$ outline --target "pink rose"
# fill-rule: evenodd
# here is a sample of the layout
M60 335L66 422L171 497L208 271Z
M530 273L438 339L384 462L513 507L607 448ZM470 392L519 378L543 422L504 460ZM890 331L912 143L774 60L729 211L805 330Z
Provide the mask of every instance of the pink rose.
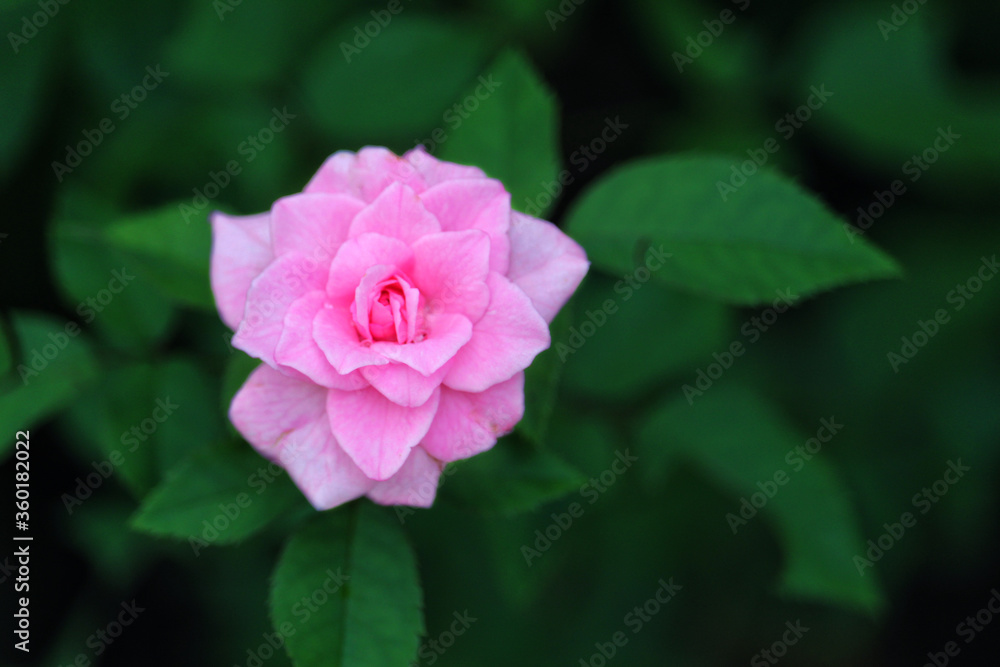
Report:
M523 417L525 369L550 343L548 325L582 280L589 266L582 248L550 223L513 211L505 187L476 168L439 161L418 147L400 158L385 148L367 147L356 154L344 151L331 155L301 193L279 199L267 213L243 217L213 213L212 287L222 320L236 331L231 344L265 363L254 371L232 401L230 417L237 430L264 456L282 464L316 509L327 509L364 495L381 504L431 505L443 464L488 450Z

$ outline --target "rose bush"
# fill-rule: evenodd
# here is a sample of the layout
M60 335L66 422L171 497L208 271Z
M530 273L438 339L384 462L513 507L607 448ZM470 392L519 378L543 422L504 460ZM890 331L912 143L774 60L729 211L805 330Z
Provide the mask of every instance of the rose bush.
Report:
M550 343L548 325L582 280L589 265L581 247L550 223L513 211L505 187L476 168L439 161L419 147L400 157L383 148L367 147L356 153L340 151L329 158L301 193L277 200L269 212L239 218L214 212L211 284L222 320L235 331L233 346L262 361L231 402L230 419L238 430L262 455L281 464L314 506L324 510L364 495L381 504L431 505L443 464L485 451L519 422L524 410L524 370Z

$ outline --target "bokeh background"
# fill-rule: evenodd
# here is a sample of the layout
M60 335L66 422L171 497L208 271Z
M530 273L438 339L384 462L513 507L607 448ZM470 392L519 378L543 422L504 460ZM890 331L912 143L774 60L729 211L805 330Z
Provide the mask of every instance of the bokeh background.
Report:
M460 105L499 54L515 50L531 62L558 102L558 159L573 177L546 215L559 224L585 188L630 159L695 151L730 156L736 164L774 139L767 163L795 180L901 264L901 279L853 285L804 300L761 331L761 309L737 308L649 282L559 368L558 395L548 428L528 434L562 463L540 472L524 512L514 513L519 488L487 460L445 477L435 508L404 517L423 579L428 639L442 639L457 611L477 620L444 651L421 649L425 665L766 665L818 665L925 665L992 665L1000 653L1000 619L986 607L997 591L1000 424L1000 280L976 283L1000 249L995 191L1000 168L1000 5L985 1L799 3L660 1L399 0L400 13L358 38L390 3L246 0L5 2L0 17L0 189L4 210L0 233L2 478L12 489L14 431L32 429L32 653L26 657L4 640L3 664L200 665L248 665L269 626L267 602L271 572L286 533L284 520L237 546L212 546L196 556L184 541L152 537L130 528L129 519L166 470L201 449L235 438L224 411L248 363L230 348L208 293L206 214L214 208L248 215L299 189L333 151L382 144L402 153L419 142L445 158ZM166 395L182 406L71 513L64 499ZM737 340L747 349L691 407L682 390ZM80 328L42 372L25 385L15 368L71 324ZM594 270L572 304L574 322L614 293L616 276ZM780 470L791 478L745 526L726 519ZM798 470L784 457L816 434L825 418L844 427ZM916 520L868 568L855 563L906 511ZM93 639L133 598L144 610L110 646ZM640 625L626 619L672 577L681 590ZM948 317L905 364L891 359L942 308ZM592 485L626 449L639 460L598 494ZM623 127L594 159L578 159L610 120ZM106 303L90 304L123 267L137 277ZM11 623L14 576L3 561L4 626ZM510 134L527 145L545 138L528 122ZM575 501L583 510L569 528L550 529ZM788 622L809 628L795 643L779 647ZM954 483L934 484L957 461L970 469ZM598 653L620 630L628 641L608 659ZM809 110L813 86L830 96ZM462 123L475 124L478 111L463 107ZM279 650L266 665L291 664ZM286 522L310 511L296 503Z

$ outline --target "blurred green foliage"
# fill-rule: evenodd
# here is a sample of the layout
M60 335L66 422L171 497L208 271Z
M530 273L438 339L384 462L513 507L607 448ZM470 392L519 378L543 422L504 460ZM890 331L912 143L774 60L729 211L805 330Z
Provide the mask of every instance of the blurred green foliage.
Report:
M997 581L1000 447L1000 282L991 281L1000 240L993 189L1000 155L996 3L767 3L687 0L287 2L236 0L57 2L2 2L0 177L5 205L0 251L4 290L0 334L0 453L6 478L14 478L13 435L32 431L33 656L5 648L4 664L202 665L579 664L764 664L790 621L810 628L782 664L919 664L954 640L965 664L993 664L999 629L988 624L966 644L955 625L984 607ZM377 144L402 153L419 142L440 158L478 165L507 184L516 208L552 219L587 247L593 270L552 328L553 345L528 371L526 420L491 452L447 468L434 509L408 511L358 502L320 515L237 436L225 417L230 399L256 363L230 346L208 288L209 211L253 214L300 188L330 153ZM111 646L91 641L132 598L146 610ZM650 604L664 580L682 586L669 603ZM940 482L956 460L970 469L953 484ZM827 422L843 425L826 442L817 430ZM797 295L788 309L773 298L782 289ZM341 566L350 578L342 585L324 581ZM654 270L651 251L670 253ZM915 522L895 535L906 511ZM285 622L297 631L275 640Z

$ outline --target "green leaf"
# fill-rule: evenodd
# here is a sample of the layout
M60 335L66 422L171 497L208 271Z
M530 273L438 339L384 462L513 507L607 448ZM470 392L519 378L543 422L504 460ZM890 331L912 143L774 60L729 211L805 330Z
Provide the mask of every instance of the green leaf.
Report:
M586 481L582 474L554 454L534 448L515 438L505 438L487 452L451 465L444 472L439 493L443 500L463 508L487 514L512 515L533 510L543 504L558 499L579 488Z
M553 348L566 365L565 384L567 391L613 401L627 401L677 373L693 367L729 343L730 319L726 306L647 283L635 290L624 281L598 273L591 273L573 298L575 319L574 326L566 333L553 332Z
M149 280L141 279L135 274L137 258L107 243L105 232L117 214L113 208L84 192L68 188L59 203L51 238L52 262L57 282L73 312L80 318L81 325L94 331L117 347L138 351L146 351L154 347L165 337L174 313L169 302ZM115 272L123 276L136 276L123 287Z
M303 83L310 114L322 128L339 138L366 137L365 143L387 143L391 139L414 143L419 133L446 126L445 116L453 105L462 101L461 92L479 71L487 49L483 39L465 27L408 15L393 18L392 23L372 38L363 40L357 36L372 19L369 13L348 20L321 46L305 70ZM356 40L363 48L354 47Z
M78 326L39 315L15 312L12 317L13 331L19 343L20 355L12 372L0 378L0 430L8 435L0 446L0 456L5 456L13 446L13 434L19 430L25 430L50 417L68 405L98 378L98 370L87 342L83 337Z
M385 512L369 503L362 501L337 510L322 513L299 528L289 541L276 567L270 603L273 626L286 637L286 649L297 667L359 667L410 664L416 657L419 638L424 632L421 591L415 558L399 524L389 518ZM312 607L303 607L302 600L312 600Z
M135 497L143 497L159 480L156 462L156 448L159 437L152 415L156 405L156 368L148 363L134 363L129 365L104 370L100 383L73 402L59 424L67 436L66 440L83 463L89 466L92 462L111 461L115 464L115 474Z
M68 286L82 270L79 260L87 251L80 246L100 247L100 258L108 268L98 272L99 284L106 291L116 269L123 277L110 289L119 288L119 292L110 294L115 301L119 296L134 289L131 281L155 286L160 293L181 304L209 308L215 307L208 281L208 266L211 243L210 228L203 224L186 224L177 204L172 204L153 211L121 218L103 225L85 224L63 219L56 224L56 236L57 260L65 269L60 276Z
M176 74L178 85L201 85L207 92L236 91L267 82L279 80L286 71L290 62L299 55L299 45L312 42L328 23L331 17L345 8L339 3L331 3L320 0L292 0L278 5L267 3L212 3L210 9L202 2L193 3L184 22L166 46L165 61L171 63L171 73ZM309 16L309 21L301 21L302 16Z
M797 433L768 402L746 389L716 386L691 405L681 395L658 406L639 430L639 456L643 461L644 481L653 488L664 478L666 467L679 457L695 462L731 492L734 499L762 492L757 483L774 482L779 470L789 477L759 511L774 526L787 556L780 588L787 595L855 607L874 614L884 602L871 573L860 577L852 557L864 553L865 545L847 493L822 451L808 461L796 455L794 449L804 445L808 437ZM738 524L734 545L738 549L739 532L754 530L752 517L748 525ZM730 531L728 517L719 516L719 530ZM740 513L740 500L732 501L733 515ZM837 418L821 415L835 422Z
M490 176L502 181L512 196L512 205L516 208L541 217L545 210L538 211L536 201L545 192L545 184L558 184L559 167L558 111L555 97L528 60L519 51L505 51L485 71L484 76L494 80L498 87L468 118L454 129L441 146L440 159L479 166ZM478 80L468 92L474 97L476 88L481 86Z
M167 297L183 304L212 309L214 305L208 277L211 234L209 225L186 223L176 203L156 210L118 220L103 230L103 237L106 243L120 250L132 259L138 279L149 278Z
M555 406L557 390L563 367L563 363L555 347L551 347L539 354L525 372L525 413L521 421L517 426L517 430L538 446L544 444L549 421ZM572 318L572 310L568 305L563 308L550 325L552 340L559 340L568 337Z
M160 469L163 473L175 467L189 456L210 447L212 443L221 441L226 435L224 416L216 407L219 383L193 359L175 357L158 367L157 401L168 409L175 411L179 418L168 418L159 424L156 435L156 451Z
M848 283L898 276L897 264L860 238L850 238L841 222L818 201L779 174L762 168L734 192L721 192L730 182L734 161L721 157L690 156L641 160L618 169L591 186L568 214L568 232L584 245L593 264L616 275L644 271L643 259L657 281L745 306L773 301L780 289L801 297ZM649 248L673 255L665 261L654 260Z
M247 538L293 507L302 497L284 471L277 473L258 455L249 449L208 451L192 457L171 471L167 478L148 495L132 519L132 527L149 533L190 540L196 539L219 544L235 543Z

